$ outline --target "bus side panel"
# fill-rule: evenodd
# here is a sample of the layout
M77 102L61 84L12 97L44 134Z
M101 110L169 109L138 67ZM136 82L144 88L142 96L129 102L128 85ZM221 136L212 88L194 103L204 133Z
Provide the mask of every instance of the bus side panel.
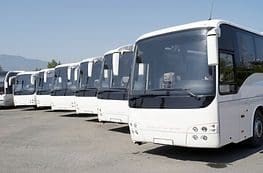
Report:
M239 142L240 137L239 136L239 115L240 101L225 101L223 102L219 102L219 109L220 135L220 139L221 145L226 145L226 144L234 142L235 143Z

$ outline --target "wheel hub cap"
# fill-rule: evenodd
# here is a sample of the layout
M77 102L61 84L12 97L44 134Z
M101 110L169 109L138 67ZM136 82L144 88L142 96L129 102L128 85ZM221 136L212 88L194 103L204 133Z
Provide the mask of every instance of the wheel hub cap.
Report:
M258 119L255 123L255 133L258 138L261 138L263 133L263 125L261 121L259 120Z

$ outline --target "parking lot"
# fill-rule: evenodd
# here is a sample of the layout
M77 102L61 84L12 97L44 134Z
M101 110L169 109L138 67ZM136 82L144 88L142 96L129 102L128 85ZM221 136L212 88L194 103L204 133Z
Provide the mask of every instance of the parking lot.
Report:
M0 172L22 172L26 173L33 172L87 172L91 173L96 172L117 172L121 173L126 172L130 173L141 172L203 172L263 172L263 147L255 149L251 149L244 145L230 145L220 149L194 149L150 144L146 144L139 146L132 143L130 139L128 126L124 124L107 123L103 124L98 122L95 116L90 115L78 116L71 112L52 112L48 110L35 110L31 108L21 108L17 109L8 109L0 110Z

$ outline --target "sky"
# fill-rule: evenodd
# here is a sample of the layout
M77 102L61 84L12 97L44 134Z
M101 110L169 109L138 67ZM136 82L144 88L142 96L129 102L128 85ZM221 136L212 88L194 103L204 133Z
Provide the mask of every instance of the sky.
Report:
M29 58L39 59L48 61L52 59L60 60L63 63L77 62L83 59L101 55L110 50L126 44L133 44L138 37L145 33L171 26L179 25L201 20L205 20L209 18L211 6L213 0L0 0L0 54L6 54L23 56ZM263 31L263 24L262 20L263 12L263 0L214 0L213 19L224 19L241 25L250 27L258 31Z

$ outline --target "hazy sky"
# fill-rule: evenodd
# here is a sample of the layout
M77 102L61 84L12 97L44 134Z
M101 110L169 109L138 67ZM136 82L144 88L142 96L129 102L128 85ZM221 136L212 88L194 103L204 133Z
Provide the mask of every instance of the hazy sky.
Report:
M64 62L76 62L82 59L88 58L93 56L102 55L107 51L125 44L133 43L141 34L170 26L208 19L212 0L0 0L0 54L8 54L26 56L24 57L48 60L55 58ZM251 27L259 31L263 31L263 0L215 0L213 18L219 18L228 20L242 25Z

